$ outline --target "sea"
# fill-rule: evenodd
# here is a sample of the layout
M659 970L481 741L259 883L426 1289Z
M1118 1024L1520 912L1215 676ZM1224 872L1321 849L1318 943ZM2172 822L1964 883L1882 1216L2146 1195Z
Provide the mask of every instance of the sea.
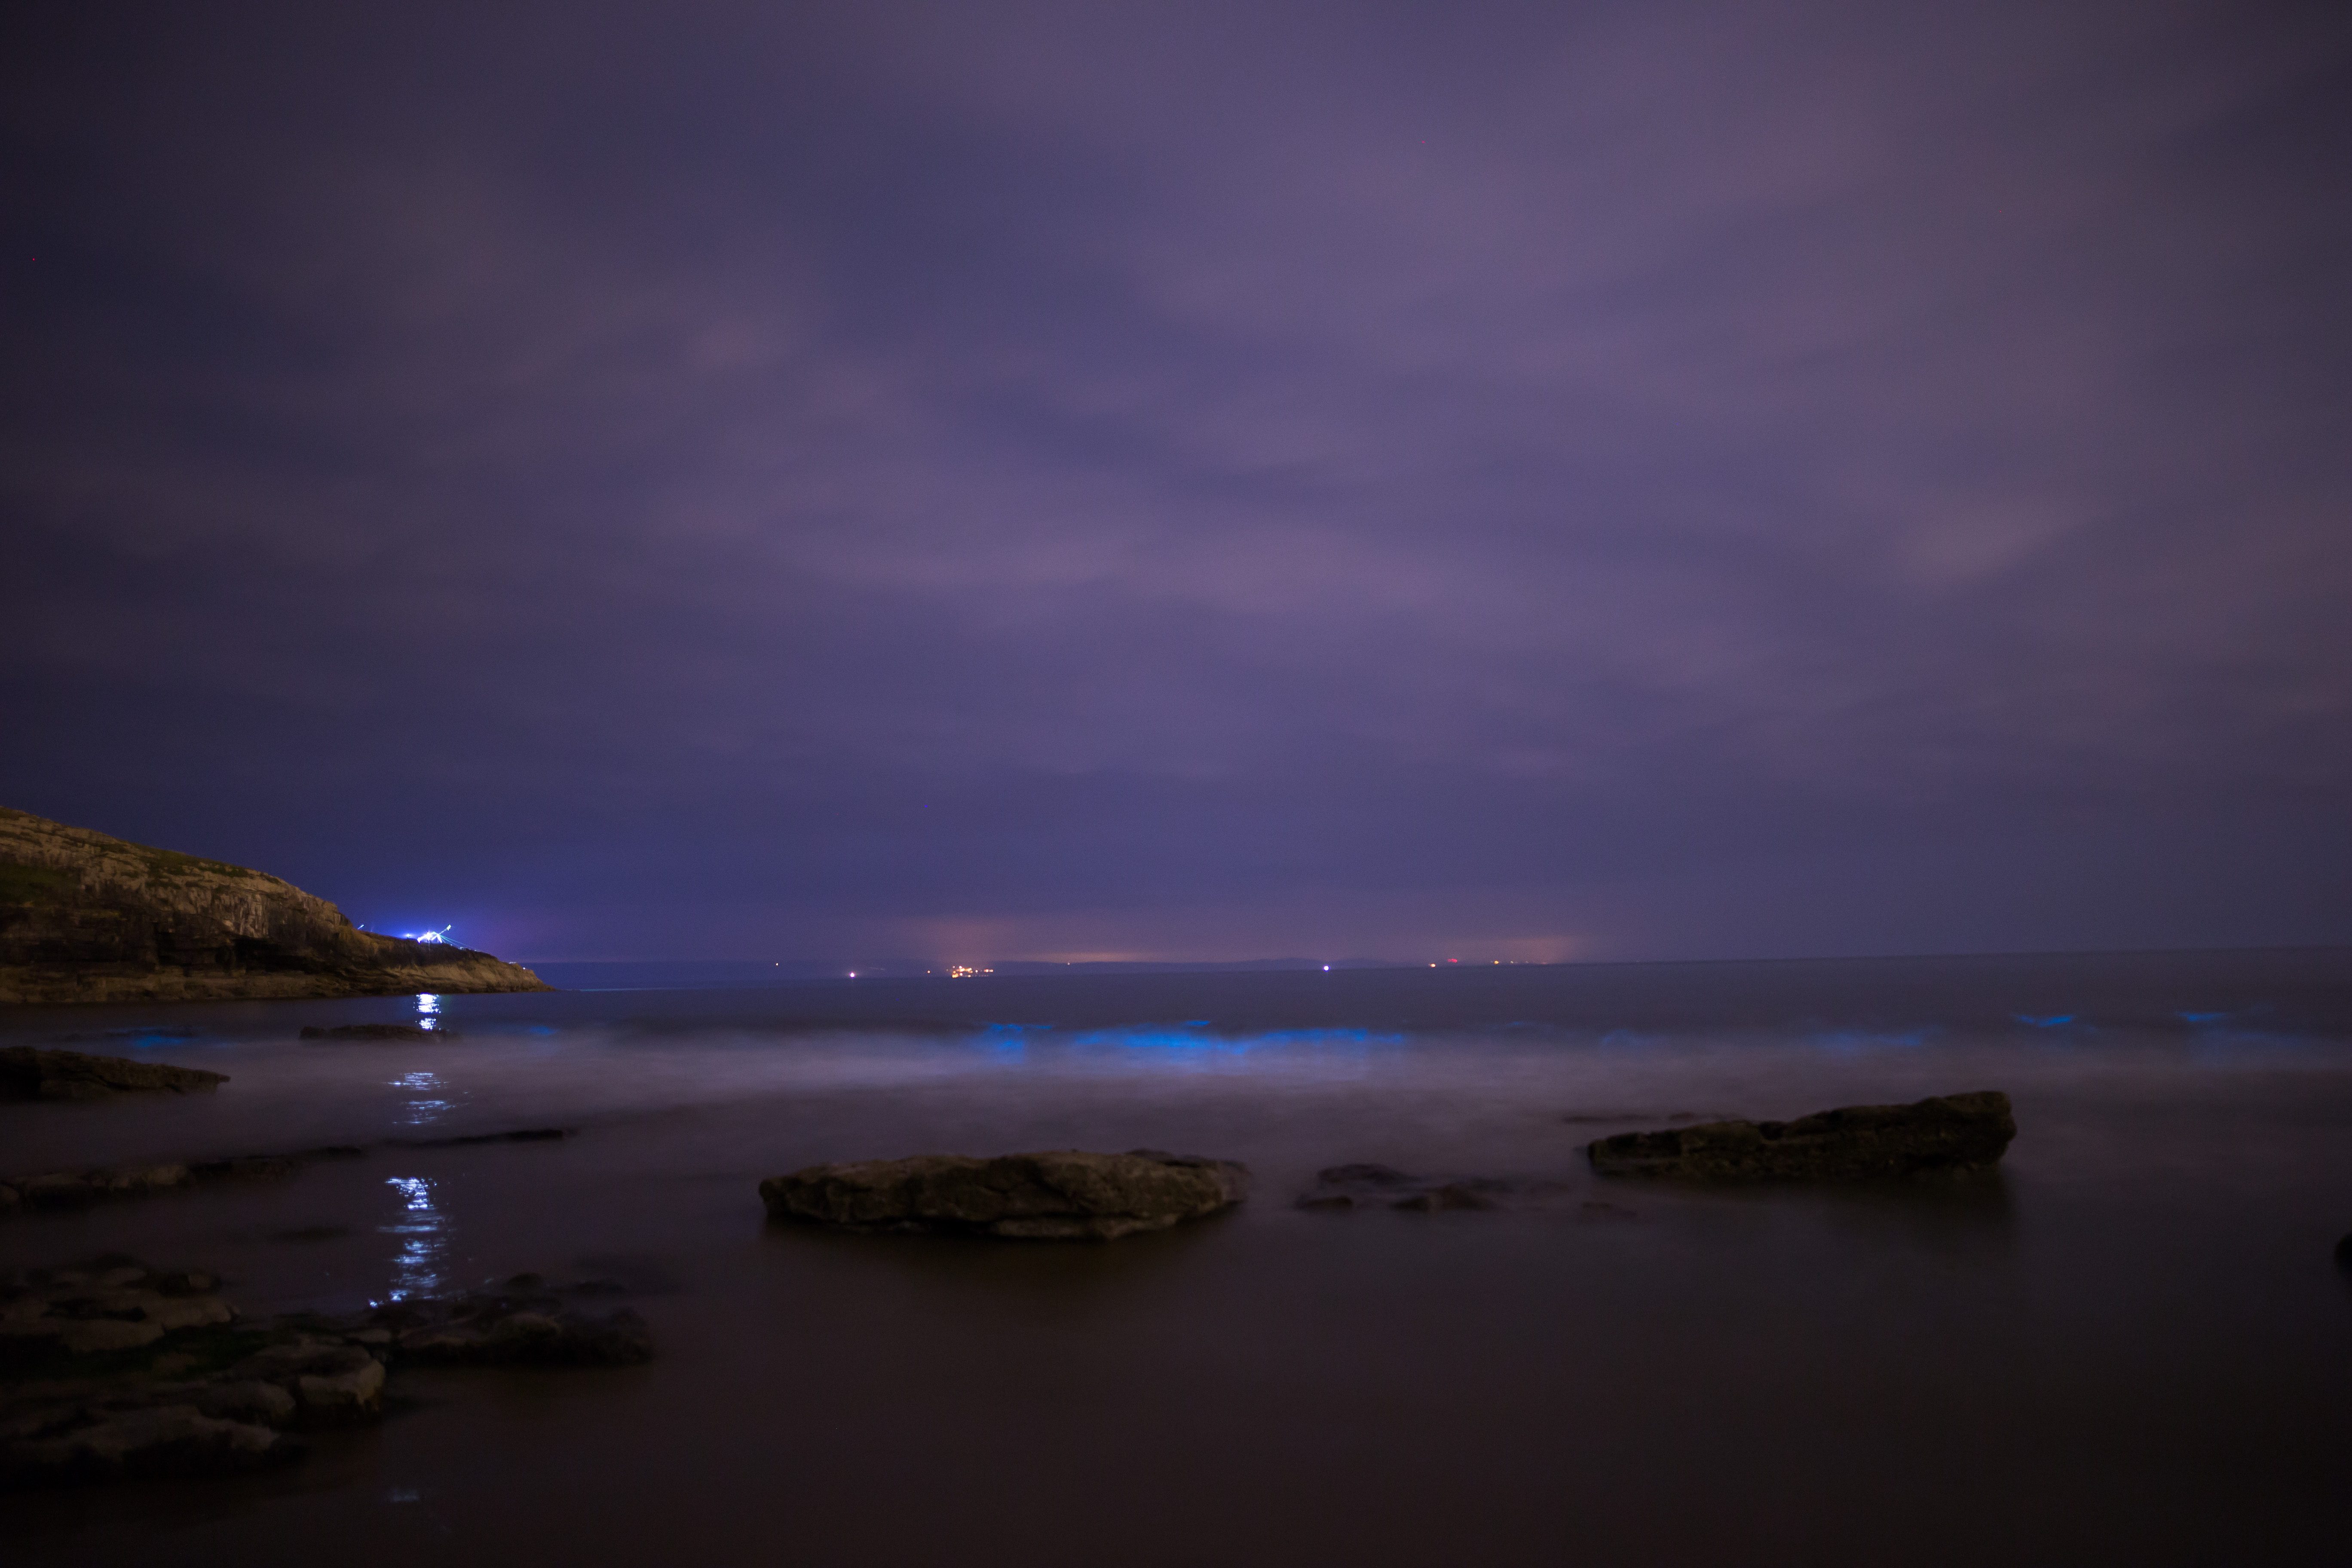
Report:
M749 986L550 965L553 994L5 1011L0 1040L147 1058L228 1073L215 1095L0 1106L6 1173L355 1144L368 1152L278 1181L0 1218L0 1267L59 1263L109 1251L217 1271L248 1316L451 1292L521 1273L618 1280L657 1339L656 1360L631 1369L403 1371L381 1426L320 1436L300 1466L232 1481L145 1483L0 1499L0 1555L11 1564L544 1563L1181 1565L2294 1563L2352 1563L2352 1280L2333 1254L2352 1226L2352 949L1809 962L838 979ZM1253 1195L1221 1217L1102 1246L837 1234L766 1221L757 1183L821 1161L1140 1146L1245 1161ZM2012 1096L2020 1131L1996 1177L1883 1188L1706 1189L1595 1177L1581 1150L1595 1136L1722 1114L1765 1118L1994 1088ZM1299 1208L1320 1168L1359 1162L1532 1184L1537 1195L1484 1213ZM303 1026L429 1022L430 1040L303 1042ZM550 1127L566 1139L423 1147L433 1140Z

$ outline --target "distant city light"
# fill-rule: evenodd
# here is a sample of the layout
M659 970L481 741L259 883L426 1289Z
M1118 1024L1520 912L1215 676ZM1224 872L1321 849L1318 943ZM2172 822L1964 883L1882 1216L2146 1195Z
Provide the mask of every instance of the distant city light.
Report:
M950 977L957 978L992 974L992 968L964 965L951 965L948 971Z
M1331 965L1327 963L1322 966L1323 971L1327 973L1330 971Z

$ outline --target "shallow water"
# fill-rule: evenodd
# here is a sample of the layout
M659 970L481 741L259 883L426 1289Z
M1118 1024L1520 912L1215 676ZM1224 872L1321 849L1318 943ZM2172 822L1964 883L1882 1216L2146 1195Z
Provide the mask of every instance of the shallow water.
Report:
M375 1431L322 1440L305 1466L252 1481L125 1488L7 1502L12 1563L488 1562L1520 1563L1599 1552L1663 1562L2342 1562L2352 1420L2352 1294L2328 1256L2352 1215L2352 1042L2342 953L1858 965L1672 966L1478 974L1177 976L441 999L447 1043L301 1045L301 1024L411 1016L414 1001L16 1013L4 1034L213 1068L233 1077L215 1097L0 1109L9 1170L366 1142L371 1153L289 1180L0 1221L0 1263L48 1263L106 1249L220 1268L248 1311L342 1306L532 1270L621 1278L659 1338L656 1363L626 1372L403 1373L413 1403ZM1257 1193L1230 1216L1106 1247L847 1237L764 1225L756 1181L822 1159L1059 1146L1177 1148L1250 1162ZM1979 1088L2009 1089L2022 1130L1997 1181L1899 1192L1703 1193L1595 1181L1577 1152L1589 1136L1681 1113L1779 1114ZM1307 1213L1289 1205L1319 1166L1366 1159L1421 1172L1557 1179L1559 1198L1502 1214ZM564 1142L410 1149L386 1142L557 1124L581 1129Z

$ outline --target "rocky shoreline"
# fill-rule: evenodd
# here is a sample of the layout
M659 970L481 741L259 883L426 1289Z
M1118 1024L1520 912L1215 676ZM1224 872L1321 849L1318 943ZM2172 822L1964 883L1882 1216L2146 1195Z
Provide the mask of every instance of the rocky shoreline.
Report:
M124 1255L108 1255L76 1266L0 1273L0 1488L53 1487L144 1478L225 1476L294 1462L306 1451L302 1433L380 1421L389 1377L405 1365L594 1367L635 1365L652 1359L653 1341L644 1320L631 1309L589 1310L579 1300L621 1293L621 1286L600 1279L557 1287L531 1274L460 1295L391 1301L340 1317L304 1313L250 1322L219 1294L219 1280L205 1270L158 1270Z

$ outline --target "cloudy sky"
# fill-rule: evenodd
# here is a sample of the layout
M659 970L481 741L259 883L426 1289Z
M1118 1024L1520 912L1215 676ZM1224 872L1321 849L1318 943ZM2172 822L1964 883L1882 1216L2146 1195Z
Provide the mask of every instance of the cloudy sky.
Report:
M7 585L0 802L127 837L266 867L383 929L457 922L456 937L520 957L1684 957L2352 941L2352 15L2340 6L2086 0L1594 4L572 4L16 7L0 46L0 502Z

